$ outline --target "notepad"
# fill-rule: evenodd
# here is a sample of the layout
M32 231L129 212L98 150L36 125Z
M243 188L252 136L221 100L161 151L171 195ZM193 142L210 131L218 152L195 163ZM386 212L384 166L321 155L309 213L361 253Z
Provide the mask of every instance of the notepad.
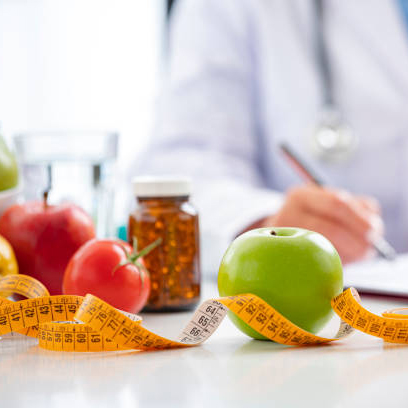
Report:
M360 262L349 265L344 268L344 287L354 287L359 291L363 293L368 293L395 296L399 296L408 297L408 254L404 254L398 256L395 260L389 261L382 259L376 259L369 261Z

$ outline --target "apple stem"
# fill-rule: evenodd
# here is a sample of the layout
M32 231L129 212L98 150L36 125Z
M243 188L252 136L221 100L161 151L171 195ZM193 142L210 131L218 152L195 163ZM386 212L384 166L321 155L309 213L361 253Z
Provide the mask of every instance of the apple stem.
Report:
M47 164L47 186L43 193L43 199L44 207L47 208L48 206L48 201L49 193L51 189L52 183L52 171L50 163L48 166Z
M272 230L271 230L270 234L274 236L278 236L277 235L276 231Z
M43 203L45 208L49 207L48 206L48 200L49 190L48 192L47 190L43 192Z

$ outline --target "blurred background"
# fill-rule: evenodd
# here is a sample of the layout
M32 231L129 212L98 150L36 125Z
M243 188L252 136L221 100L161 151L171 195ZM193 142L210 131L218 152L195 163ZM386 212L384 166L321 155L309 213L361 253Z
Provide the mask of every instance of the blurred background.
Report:
M0 0L0 111L1 133L9 144L15 134L40 131L80 131L85 133L89 131L115 132L120 135L117 157L117 182L115 220L116 225L125 223L128 215L128 203L131 196L130 170L139 152L145 147L151 132L155 102L165 59L166 17L169 1L158 0ZM84 136L82 144L93 143Z

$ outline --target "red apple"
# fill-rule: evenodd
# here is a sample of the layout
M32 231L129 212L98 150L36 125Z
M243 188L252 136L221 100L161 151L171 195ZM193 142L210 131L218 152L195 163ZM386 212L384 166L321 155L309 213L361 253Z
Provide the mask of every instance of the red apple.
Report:
M0 232L11 244L15 252L19 266L20 273L32 276L44 284L52 295L61 294L64 271L71 257L82 244L95 237L95 232L92 220L80 207L70 203L58 205L49 205L42 202L34 201L9 207L0 218Z

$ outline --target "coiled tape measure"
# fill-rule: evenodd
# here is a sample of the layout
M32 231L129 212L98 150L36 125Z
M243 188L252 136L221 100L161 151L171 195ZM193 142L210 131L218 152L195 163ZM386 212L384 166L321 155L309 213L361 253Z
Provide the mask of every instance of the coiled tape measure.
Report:
M299 346L326 343L345 338L356 329L389 342L408 344L408 309L400 308L385 312L380 316L373 314L362 307L357 291L352 288L346 290L331 301L332 307L341 319L339 330L333 338L319 337L298 327L253 293L208 300L201 304L177 340L171 340L160 336L144 328L140 317L116 309L93 295L83 297L70 295L50 296L45 286L31 277L23 275L8 275L0 279L0 292L9 294L16 293L28 299L15 302L0 296L0 336L15 332L39 338L39 346L47 350L93 352L133 349L140 350L156 350L196 346L209 338L220 324L229 310L255 330L271 340L282 344Z

